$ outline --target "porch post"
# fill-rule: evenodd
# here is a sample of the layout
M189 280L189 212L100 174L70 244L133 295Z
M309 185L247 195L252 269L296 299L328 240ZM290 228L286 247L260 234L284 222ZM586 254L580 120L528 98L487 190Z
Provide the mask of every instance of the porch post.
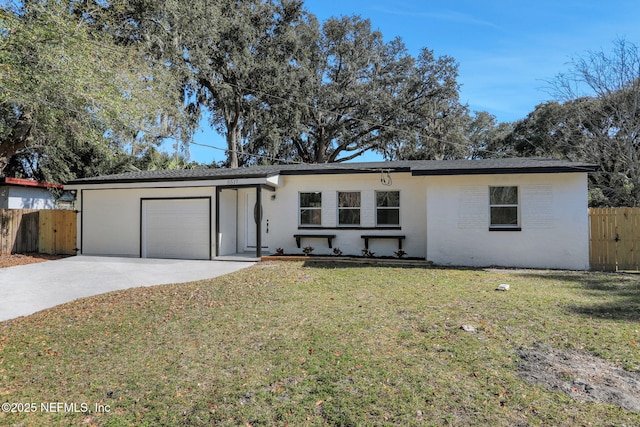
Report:
M254 215L256 222L256 257L259 258L261 257L261 244L262 246L261 237L261 229L262 215L261 192L261 187L259 184L256 188L256 209L257 210L253 211L258 213Z
M219 236L220 228L220 201L221 187L216 185L215 190L215 232L214 230L215 236L215 257L217 258L219 255L219 246L220 240Z

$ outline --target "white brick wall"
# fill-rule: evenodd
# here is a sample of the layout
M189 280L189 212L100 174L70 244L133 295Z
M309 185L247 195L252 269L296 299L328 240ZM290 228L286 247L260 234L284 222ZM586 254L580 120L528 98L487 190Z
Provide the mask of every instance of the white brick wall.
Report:
M490 265L539 268L589 269L589 241L587 187L586 173L564 173L555 174L488 175L427 177L427 259L439 264L448 265L484 266ZM489 203L488 186L518 186L520 195L520 221L521 231L489 231Z
M380 172L347 175L329 174L324 175L280 176L275 193L263 189L263 204L265 219L269 221L269 231L264 239L271 254L279 247L289 254L302 254L302 248L297 248L294 234L336 234L333 246L341 249L344 255L360 255L364 245L362 234L404 235L403 250L411 257L424 257L438 264L482 266L492 265L543 268L589 269L588 239L587 180L584 173L412 177L410 173L392 173L392 186L384 186L380 181ZM100 190L84 190L83 223L83 253L90 254L140 256L140 197L181 197L210 196L215 199L215 186L182 188L116 188ZM488 186L519 186L521 231L489 231ZM400 227L395 229L376 228L375 191L400 191ZM361 191L361 227L340 227L337 223L337 191ZM321 228L299 227L299 192L322 192ZM238 189L238 198L227 196L227 202L237 202L237 221L221 221L226 233L236 232L238 249L246 248L247 238L247 214L243 194L255 188ZM370 240L370 249L378 255L392 256L398 245L397 240ZM333 254L325 239L303 239L301 247L314 246L313 254ZM228 215L235 209L221 209L221 215ZM233 239L229 239L229 252L233 250Z
M381 184L379 171L370 174L294 176L282 176L276 192L276 200L271 203L267 203L272 226L268 246L273 253L277 247L290 254L302 254L302 248L309 245L315 248L313 254L333 254L325 239L303 239L300 250L296 246L293 234L336 234L332 246L340 248L345 255L360 255L365 241L360 237L365 234L378 234L407 235L402 247L410 257L425 257L426 213L424 179L419 177L411 177L410 173L392 173L393 186L385 186ZM400 191L401 203L400 212L401 230L376 228L375 191ZM322 227L315 229L298 229L299 192L313 192L322 191ZM337 203L337 195L338 191L361 191L361 223L359 228L353 229L338 226L337 221L338 212ZM370 249L378 255L392 256L398 245L397 240L370 240Z

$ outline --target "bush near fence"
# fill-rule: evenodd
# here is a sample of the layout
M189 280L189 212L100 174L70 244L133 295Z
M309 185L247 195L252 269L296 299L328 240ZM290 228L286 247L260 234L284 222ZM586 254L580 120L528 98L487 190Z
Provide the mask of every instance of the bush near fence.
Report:
M6 255L14 253L39 253L59 255L76 255L76 212L71 210L42 210L20 209L0 209L0 255Z

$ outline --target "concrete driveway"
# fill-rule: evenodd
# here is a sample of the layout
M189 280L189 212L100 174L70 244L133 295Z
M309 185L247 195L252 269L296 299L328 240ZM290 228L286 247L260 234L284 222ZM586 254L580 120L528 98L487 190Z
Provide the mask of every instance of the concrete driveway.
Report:
M135 287L187 282L215 277L236 271L254 264L253 262L180 260L77 256L58 260L0 269L0 321L31 314L41 310L77 299L107 292Z

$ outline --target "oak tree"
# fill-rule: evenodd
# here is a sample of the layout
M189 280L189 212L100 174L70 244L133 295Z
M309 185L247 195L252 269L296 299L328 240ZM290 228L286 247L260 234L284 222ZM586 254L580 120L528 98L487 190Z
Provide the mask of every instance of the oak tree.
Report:
M125 46L116 42L114 32L93 28L86 15L75 13L75 4L55 1L24 1L2 6L0 12L0 173L6 172L7 165L12 164L15 172L55 181L63 181L87 173L107 173L122 162L122 154L142 143L157 142L161 137L170 135L165 112L177 102L173 80L161 68L152 69L144 59L144 54L134 45ZM106 166L100 170L86 170L79 162L89 162L89 167Z

